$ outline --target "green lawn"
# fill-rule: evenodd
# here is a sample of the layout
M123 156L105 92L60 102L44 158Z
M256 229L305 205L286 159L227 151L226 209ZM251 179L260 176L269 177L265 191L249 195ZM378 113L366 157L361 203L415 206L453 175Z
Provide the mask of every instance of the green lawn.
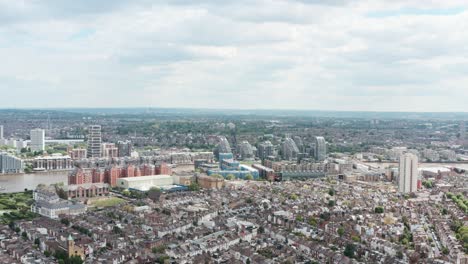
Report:
M110 197L110 198L95 200L96 201L92 201L91 205L98 207L110 207L119 205L124 203L125 201L126 200L116 197Z
M12 221L24 219L30 220L37 216L30 211L30 207L33 202L32 195L32 190L27 192L13 193L4 193L0 194L0 210L5 211L0 217L0 222L4 224L8 223Z

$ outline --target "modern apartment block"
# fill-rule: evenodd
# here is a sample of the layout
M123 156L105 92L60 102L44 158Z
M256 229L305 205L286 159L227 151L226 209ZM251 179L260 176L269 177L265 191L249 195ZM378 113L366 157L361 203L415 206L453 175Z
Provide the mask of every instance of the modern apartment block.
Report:
M322 161L326 159L327 152L326 143L324 137L316 137L315 140L315 152L314 150L315 159L318 161Z
M4 152L0 152L0 174L7 173L19 173L23 172L24 166L24 164L22 160L9 154Z
M121 157L127 157L131 156L132 150L132 142L130 141L118 141L117 144L118 152L118 156Z
M100 158L101 156L101 144L102 140L101 127L100 125L90 125L88 131L88 144L87 157L90 158Z
M406 153L400 156L399 167L399 192L404 193L409 193L417 191L418 171L418 157L411 153Z
M45 149L45 131L46 130L42 129L37 128L39 129L34 129L30 131L30 136L31 140L30 145L31 151L34 152L44 151Z

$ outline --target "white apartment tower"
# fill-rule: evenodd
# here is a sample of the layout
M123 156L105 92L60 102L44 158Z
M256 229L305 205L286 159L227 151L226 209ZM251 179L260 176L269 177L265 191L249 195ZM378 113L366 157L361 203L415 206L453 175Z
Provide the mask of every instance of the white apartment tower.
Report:
M400 156L399 165L399 192L404 193L409 193L417 191L418 171L418 157L411 153L406 153Z
M320 136L315 138L315 152L314 150L315 159L318 161L322 161L326 159L327 155L327 150L325 138Z
M46 130L37 128L30 131L30 136L31 140L30 145L31 151L35 152L44 151L45 149L45 131Z
M102 140L101 135L101 126L99 125L90 125L88 131L88 144L87 157L90 158L97 158L101 157L101 144Z
M0 140L4 138L4 130L2 129L4 129L3 125L0 125Z

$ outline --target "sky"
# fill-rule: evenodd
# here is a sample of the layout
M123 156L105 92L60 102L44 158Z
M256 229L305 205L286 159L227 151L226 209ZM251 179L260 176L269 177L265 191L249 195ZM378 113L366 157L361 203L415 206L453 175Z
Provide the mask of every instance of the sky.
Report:
M426 112L449 111L468 112L468 2L464 0L202 0L195 1L183 0L162 1L156 0L43 0L0 0L0 108L101 107L172 107L257 109L300 109L354 111L411 111Z

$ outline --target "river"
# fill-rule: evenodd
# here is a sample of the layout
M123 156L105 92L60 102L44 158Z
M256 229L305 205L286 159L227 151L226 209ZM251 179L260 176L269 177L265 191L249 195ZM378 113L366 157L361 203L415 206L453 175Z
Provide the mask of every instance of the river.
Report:
M11 174L7 175L0 175L0 186L2 189L0 192L4 193L17 192L22 192L26 188L32 190L36 188L38 184L44 184L48 185L62 182L67 185L68 179L68 172L64 172L62 173L51 173L29 174L19 174L15 175Z

